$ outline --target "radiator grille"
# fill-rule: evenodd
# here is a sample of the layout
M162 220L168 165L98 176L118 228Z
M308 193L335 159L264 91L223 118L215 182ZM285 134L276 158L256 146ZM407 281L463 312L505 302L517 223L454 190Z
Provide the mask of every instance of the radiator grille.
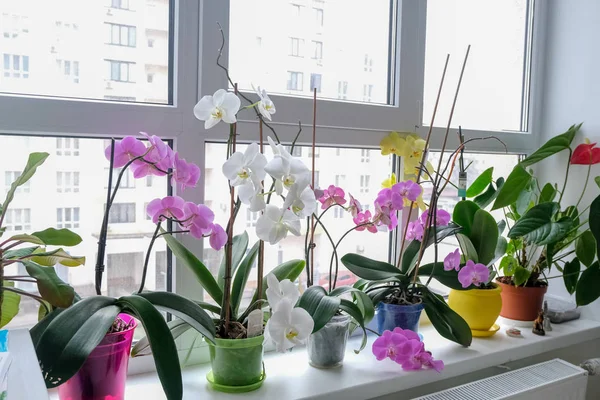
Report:
M498 375L452 388L415 399L413 400L496 400L510 398L514 395L543 387L558 382L566 380L570 378L587 375L586 371L559 359L549 361Z

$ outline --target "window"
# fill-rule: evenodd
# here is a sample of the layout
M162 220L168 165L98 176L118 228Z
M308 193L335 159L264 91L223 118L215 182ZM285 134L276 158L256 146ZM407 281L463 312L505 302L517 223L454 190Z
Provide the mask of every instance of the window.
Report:
M319 147L315 147L315 158L321 157L320 156L320 149ZM312 147L309 146L308 149L308 157L311 158L312 156ZM300 150L301 152L301 148L300 146Z
M302 6L298 4L290 4L291 8L291 16L295 18L299 18L301 16L302 12Z
M323 58L323 43L320 41L312 41L313 47L313 59L320 60Z
M367 72L372 72L373 70L373 61L372 57L369 56L369 54L365 54L364 63L364 71Z
M148 73L147 76L147 82L149 83L153 83L154 79L154 74L152 73Z
M320 187L320 172L319 170L315 170L314 173L314 179L315 187Z
M136 222L135 207L135 203L113 203L109 216L109 223L132 223Z
M61 156L79 156L79 138L56 138L56 155Z
M151 38L148 38L147 43L147 45L149 48L153 48L155 44L155 39Z
M290 48L289 55L291 56L302 57L302 51L303 39L296 38L294 37L290 37Z
M31 230L31 209L27 208L10 208L6 211L5 218L3 224L7 231L11 231L18 232L27 231Z
M333 210L335 219L339 219L344 218L344 215L346 212L343 208L339 207L335 207Z
M246 212L246 227L255 227L260 213L256 212L251 212L251 211L247 209Z
M29 78L29 56L23 55L17 55L3 53L3 76L6 78L20 78L25 79Z
M472 45L460 92L460 107L456 107L452 121L472 129L489 130L527 130L526 121L521 118L527 114L528 66L530 52L528 36L533 24L527 21L533 9L533 1L517 0L508 2L499 0L484 2L473 0L429 0L427 4L424 101L423 122L429 125L446 53L461 60L448 67L446 78L453 82L457 81L460 73L460 66L468 44ZM447 91L441 94L435 125L446 126L454 94ZM474 21L468 26L464 24L465 18ZM495 18L482 18L485 14Z
M340 187L344 187L346 183L346 175L335 175L335 186Z
M127 62L124 61L106 60L109 70L109 79L113 81L124 82L129 82L134 83L132 74L135 63Z
M303 90L303 73L301 72L288 71L287 91L288 90L294 90L298 91Z
M370 179L370 175L360 175L360 193L369 193Z
M136 188L135 178L134 178L132 170L128 168L121 178L120 189ZM118 168L113 170L113 189L116 185L116 181L118 177L121 172L122 168ZM107 189L109 168L105 168L104 185L105 189ZM150 181L150 184L146 186L152 186L152 181ZM145 178L148 179L148 176Z
M109 0L112 8L122 9L129 10L130 4L129 6L129 1L131 0Z
M79 192L80 177L80 173L77 171L67 171L69 172L61 171L56 171L56 189L58 193L75 193Z
M79 218L80 210L78 206L73 208L57 208L57 228L66 228L68 229L79 228Z
M363 101L366 102L370 102L372 101L373 85L371 84L364 84L363 87Z
M348 82L346 81L338 81L338 93L337 98L340 99L347 99L348 89Z
M59 74L63 76L68 80L72 81L75 83L79 83L79 72L80 74L79 65L79 61L74 61L57 59L56 62Z
M323 16L324 12L323 9L319 8L313 8L313 11L315 19L314 18L315 23L318 28L322 28L323 26Z
M5 171L5 191L7 192L10 190L11 186L14 181L21 176L21 171ZM31 181L27 181L24 185L22 185L17 188L15 193L30 193Z
M320 74L311 73L311 78L310 87L311 91L315 89L316 89L317 93L320 93L321 91L321 81L322 75Z
M368 163L370 160L370 150L368 149L361 149L361 162L364 163Z
M113 45L117 45L131 47L136 47L136 27L134 26L114 24L110 23L106 23L108 31L108 39L107 43Z

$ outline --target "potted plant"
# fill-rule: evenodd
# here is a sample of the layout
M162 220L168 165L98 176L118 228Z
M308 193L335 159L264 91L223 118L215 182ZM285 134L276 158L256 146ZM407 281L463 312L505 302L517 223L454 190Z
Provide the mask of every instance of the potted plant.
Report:
M581 144L574 149L570 147L582 124L570 127L566 132L551 139L532 154L517 165L497 192L492 209L501 209L505 210L509 241L506 256L501 260L500 268L504 276L496 279L502 288L503 305L501 315L507 318L526 321L534 320L542 307L543 298L546 291L550 272L554 266L560 274L555 276L565 276L568 292L575 293L577 289L572 280L574 276L573 272L579 262L587 266L592 266L595 253L595 239L588 223L584 216L590 205L584 207L581 203L587 188L592 167L600 161L599 149L588 143ZM568 151L565 177L560 189L556 183L549 182L542 185L527 168L562 151ZM577 204L563 204L571 165L587 165L587 173ZM567 257L575 253L578 261L568 262ZM576 250L569 250L574 243Z
M147 210L156 225L146 256L139 290L132 295L114 298L101 295L101 289L108 224L108 217L122 178L128 168L132 168L134 177L141 178L150 174L171 176L172 182L184 187L197 185L200 170L197 166L182 159L158 137L144 134L148 144L130 136L118 141L112 140L105 153L110 162L106 205L99 238L95 286L98 295L82 299L76 295L74 304L64 308L51 306L51 312L30 330L32 338L47 387L51 388L59 386L59 398L68 399L123 398L127 366L135 320L139 320L145 329L163 389L168 399L181 399L183 395L181 373L177 350L168 325L160 311L169 312L194 328L210 341L214 340L214 325L207 313L197 304L177 294L165 292L144 292L150 251L155 241L160 236L163 224L178 223L184 231L211 237L211 244L217 249L223 247L222 228L211 220L212 213L206 206L187 203L180 197L170 196L150 202ZM113 186L113 168L122 168Z

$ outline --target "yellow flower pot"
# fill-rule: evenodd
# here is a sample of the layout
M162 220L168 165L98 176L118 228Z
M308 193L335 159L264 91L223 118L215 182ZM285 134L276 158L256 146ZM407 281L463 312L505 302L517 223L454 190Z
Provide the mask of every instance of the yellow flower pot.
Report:
M476 333L488 332L492 333L496 332L492 330L502 308L501 287L494 283L492 289L475 289L459 291L460 290L451 290L449 295L448 302L449 307L460 315L467 323L476 337L484 335L476 335Z

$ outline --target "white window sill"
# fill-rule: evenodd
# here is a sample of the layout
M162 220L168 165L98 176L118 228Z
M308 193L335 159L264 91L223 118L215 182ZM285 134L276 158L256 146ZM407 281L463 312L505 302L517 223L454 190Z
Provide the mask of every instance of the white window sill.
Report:
M234 399L309 399L366 399L389 394L454 377L577 344L583 342L600 338L600 322L581 319L558 325L553 324L553 330L544 337L536 336L528 329L522 327L523 339L509 337L504 333L506 325L492 338L474 338L470 348L463 348L443 338L429 325L421 329L426 347L436 358L444 361L446 368L439 374L431 370L406 372L390 360L378 362L371 353L370 346L375 337L370 334L368 346L358 356L352 351L360 345L360 338L354 337L349 340L343 366L337 369L321 370L309 366L305 349L297 348L286 354L270 353L265 355L267 379L259 390L240 395L227 394L214 391L208 387L205 376L210 369L210 363L184 369L184 399L208 398L217 400ZM152 400L165 398L155 372L129 377L127 383L126 398ZM56 392L52 390L51 399L57 399Z

